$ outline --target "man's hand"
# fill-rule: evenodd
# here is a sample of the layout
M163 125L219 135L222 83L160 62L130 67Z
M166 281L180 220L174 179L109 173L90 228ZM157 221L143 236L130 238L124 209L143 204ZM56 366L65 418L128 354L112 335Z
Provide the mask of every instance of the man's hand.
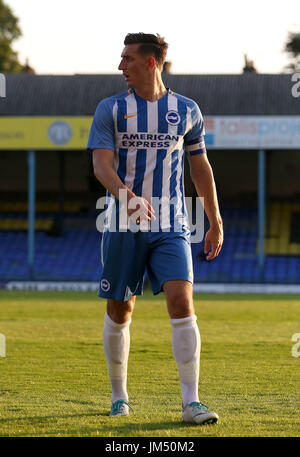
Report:
M154 220L156 220L155 213L153 208L150 204L145 198L137 196L136 196L129 199L127 212L129 217L130 218L137 224L138 224L143 220L149 221Z
M219 222L219 223L210 227L206 234L205 239L204 253L209 255L206 256L206 260L211 260L218 256L219 253L222 247L223 241L223 227L222 222ZM211 251L210 249L211 246Z

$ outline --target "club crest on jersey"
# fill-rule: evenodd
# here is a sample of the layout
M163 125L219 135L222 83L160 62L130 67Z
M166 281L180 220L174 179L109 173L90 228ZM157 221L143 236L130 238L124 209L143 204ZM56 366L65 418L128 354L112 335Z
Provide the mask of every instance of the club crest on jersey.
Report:
M167 122L171 125L177 125L179 124L181 119L179 113L177 111L171 110L166 113L166 117L165 117Z

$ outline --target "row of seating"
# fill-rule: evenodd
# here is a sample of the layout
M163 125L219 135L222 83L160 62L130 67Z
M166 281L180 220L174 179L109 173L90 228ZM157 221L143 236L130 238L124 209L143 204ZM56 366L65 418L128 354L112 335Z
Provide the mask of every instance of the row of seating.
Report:
M279 233L277 238L271 241L276 244L276 248L267 253L263 273L259 268L257 262L257 210L253 208L236 208L225 205L222 209L225 236L223 248L217 259L211 262L206 261L203 251L203 243L192 243L195 282L227 282L254 283L258 282L273 283L299 283L300 277L300 255L295 255L294 249L282 249L282 240ZM58 230L54 232L48 229L55 219L55 214L38 214L37 220L40 225L35 237L35 257L34 276L36 280L93 281L98 281L101 273L100 249L101 239L101 234L95 230L95 224L90 222L96 221L97 211L90 211L83 216L76 212L65 215L65 227L62 233ZM7 218L8 213L2 213L0 217L0 281L17 280L26 280L28 276L27 255L27 238L26 213L22 215L18 212L9 214L10 224L16 223L15 228L5 228L1 226ZM289 205L288 210L284 209L281 214L286 213L289 218L296 207ZM73 223L76 218L78 223L75 229ZM299 243L294 243L296 247L300 247ZM277 206L274 211L279 211Z
M50 280L98 280L101 272L100 251L101 234L91 230L76 230L64 232L62 237L54 238L43 232L37 232L35 242L35 279ZM256 243L252 243L252 251L247 245L244 251L241 245L235 245L240 251L233 250L226 241L218 258L211 262L206 261L203 252L203 244L193 244L192 248L195 280L201 282L212 282L216 281L229 282L284 282L295 283L300 281L300 257L284 256L266 256L263 277L257 265L257 260L254 249ZM26 279L28 274L27 259L27 232L19 232L15 238L14 233L0 232L0 280Z
M25 202L20 202L0 201L0 213L26 213L28 210L28 202L24 201ZM54 213L60 210L59 209L60 205L58 201L37 201L35 205L35 210L40 213ZM64 204L64 211L68 213L76 213L80 212L82 208L82 204L79 202L66 201Z

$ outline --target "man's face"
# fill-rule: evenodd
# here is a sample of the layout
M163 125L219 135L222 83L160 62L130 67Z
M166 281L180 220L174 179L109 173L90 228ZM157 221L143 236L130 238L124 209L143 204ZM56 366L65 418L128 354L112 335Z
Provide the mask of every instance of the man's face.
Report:
M131 45L126 45L121 55L121 61L119 65L118 69L122 71L128 86L128 87L139 88L143 83L148 72L148 59L139 54L138 50L139 44L129 44Z

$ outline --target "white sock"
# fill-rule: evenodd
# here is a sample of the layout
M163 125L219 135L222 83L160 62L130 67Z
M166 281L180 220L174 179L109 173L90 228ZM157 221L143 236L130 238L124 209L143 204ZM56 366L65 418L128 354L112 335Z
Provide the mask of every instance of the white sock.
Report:
M120 399L128 401L127 386L127 368L130 344L130 339L129 326L131 322L131 319L123 324L117 324L105 313L105 321L103 331L103 343L104 351L107 363L108 373L110 381L112 394L111 398L113 402Z
M172 327L172 347L174 356L177 364L182 394L182 403L183 407L194 401L199 402L198 389L200 365L200 358L201 342L199 329L197 323L196 324L197 317L195 315L180 319L172 319L170 320Z

